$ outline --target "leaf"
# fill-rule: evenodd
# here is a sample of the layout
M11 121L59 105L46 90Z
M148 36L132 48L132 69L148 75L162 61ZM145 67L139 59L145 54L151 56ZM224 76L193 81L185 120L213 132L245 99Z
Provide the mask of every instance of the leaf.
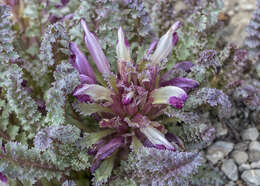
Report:
M122 164L126 175L131 178L133 178L136 182L140 184L169 185L186 185L187 181L197 170L200 165L201 158L199 153L193 152L180 152L176 151L176 152L165 150L158 150L154 148L148 148L144 147L137 153L131 153L127 162Z
M11 28L12 24L10 14L10 9L8 6L4 5L1 4L0 7L0 61L1 63L6 62L7 62L10 60L14 60L18 58L18 55L15 50L13 44L14 37L14 33Z
M95 176L93 180L92 180L95 186L96 184L96 186L103 185L105 182L106 184L108 180L111 175L113 169L114 163L114 161L116 157L116 155L115 154L110 157L111 158L106 159L102 162L100 166L95 172L94 176Z
M106 129L108 130L104 130L97 132L89 133L85 133L84 136L84 140L88 147L92 146L92 145L97 143L98 141L104 137L105 137L113 133L114 131L115 130Z

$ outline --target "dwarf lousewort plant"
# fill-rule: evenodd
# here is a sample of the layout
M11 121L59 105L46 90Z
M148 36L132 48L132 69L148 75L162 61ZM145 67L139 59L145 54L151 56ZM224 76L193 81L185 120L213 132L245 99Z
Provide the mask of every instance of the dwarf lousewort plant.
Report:
M117 66L118 74L116 75L110 71L109 63L103 52L96 36L90 32L84 20L80 20L84 31L84 40L87 48L100 73L105 77L106 81L102 85L97 79L88 61L74 42L70 42L70 50L72 54L70 61L80 74L81 85L77 87L73 95L77 97L81 103L79 105L79 109L83 108L91 114L98 114L99 123L99 127L103 129L112 129L113 133L101 139L95 146L94 159L90 170L93 172L100 166L101 161L109 157L120 149L130 145L135 137L146 147L155 148L163 150L177 151L184 148L183 142L175 135L167 132L164 126L159 123L156 119L163 114L163 110L168 105L181 110L188 96L185 91L198 87L199 83L194 80L186 78L176 78L166 81L160 78L168 75L164 73L160 76L161 71L164 62L178 41L177 29L180 27L181 23L177 22L162 36L158 42L152 44L141 61L133 61L131 58L131 52L129 43L121 26L118 30L118 40L116 48L117 58Z
M179 0L152 1L148 0L90 0L86 1L70 0L2 0L0 6L0 181L12 185L111 185L115 186L134 185L174 186L179 185L224 185L225 181L215 166L208 163L202 164L203 149L210 145L217 135L215 127L225 125L233 130L228 135L229 139L235 139L242 128L258 124L260 114L259 103L260 87L255 68L259 62L254 62L247 55L248 51L227 43L228 39L222 29L227 28L218 15L223 5L222 0L186 0L185 7L179 7ZM246 43L256 55L258 43L253 40L257 39L257 10L248 29L251 34Z

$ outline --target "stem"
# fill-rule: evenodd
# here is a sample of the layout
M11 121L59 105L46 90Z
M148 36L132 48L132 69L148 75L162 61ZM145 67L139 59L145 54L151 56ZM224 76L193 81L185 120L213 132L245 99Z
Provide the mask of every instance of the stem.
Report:
M1 136L4 140L9 141L11 140L9 136L2 131L0 129L0 138Z
M41 169L49 171L56 172L65 173L66 169L64 170L57 169L56 167L47 165L45 163L44 165L40 163L36 162L32 162L28 160L22 159L12 159L12 157L11 157L7 154L0 153L0 158L3 159L4 159L17 165L23 167L33 167L39 169Z

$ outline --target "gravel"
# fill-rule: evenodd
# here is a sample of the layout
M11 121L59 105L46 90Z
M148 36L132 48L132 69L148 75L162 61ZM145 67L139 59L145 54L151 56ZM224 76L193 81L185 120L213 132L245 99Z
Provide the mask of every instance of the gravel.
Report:
M245 140L249 140L254 141L258 138L259 134L258 130L255 128L249 128L245 130L244 130L242 134L242 139Z
M249 145L249 159L251 162L255 161L259 161L260 159L260 143L257 141L252 141Z
M239 171L242 172L242 171L251 169L251 168L250 164L246 163L247 164L243 164L239 166Z
M252 162L250 166L252 167L250 168L259 168L260 170L260 161L256 161L258 162Z
M209 148L207 152L206 158L211 162L214 164L215 164L220 160L222 159L229 154L232 150L234 146L234 144L230 142L220 141L219 141L215 143L211 146Z
M260 169L250 169L252 170L247 170L242 173L241 178L248 184L260 185Z
M255 151L260 152L260 142L256 141L252 141L249 145L249 151Z
M221 169L227 177L231 180L236 181L238 178L238 170L236 165L233 159L228 159L230 160L224 160L222 165Z
M232 152L232 157L235 161L236 163L240 165L246 162L247 162L248 158L248 154L244 151L236 151L238 150Z

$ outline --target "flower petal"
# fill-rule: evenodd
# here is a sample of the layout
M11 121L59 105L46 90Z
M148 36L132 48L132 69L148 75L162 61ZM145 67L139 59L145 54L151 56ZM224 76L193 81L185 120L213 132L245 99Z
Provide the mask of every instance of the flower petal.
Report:
M176 143L177 145L183 149L185 149L184 143L180 138L173 134L168 132L168 133L165 134L165 136L168 141Z
M110 72L110 66L108 61L97 39L94 34L89 31L85 21L82 18L81 23L81 24L85 33L84 40L85 40L85 44L88 49L89 53L91 54L92 58L96 64L97 67L99 71L103 74L109 74Z
M6 176L1 172L0 173L0 181L8 185L8 180Z
M132 91L128 93L123 95L122 99L122 103L125 105L126 105L130 104L134 96L134 92Z
M124 34L124 32L121 26L118 30L118 42L116 47L117 57L119 61L126 61L130 62L131 60L130 47L127 39Z
M79 102L83 103L87 103L91 101L90 97L89 96L84 94L85 95L81 94L83 95L75 95L75 92L78 92L76 91L82 88L84 84L81 84L77 86L73 92L73 96L77 98Z
M91 97L91 99L95 101L106 100L111 102L112 101L111 94L112 96L112 91L102 86L95 84L84 84L84 85L76 90L73 95L76 96L83 95L87 95Z
M82 74L79 75L80 81L81 83L94 84L96 83L93 79L86 75Z
M178 35L177 35L176 31L180 26L180 21L177 22L171 26L171 27L167 32L166 34L161 37L159 41L156 49L154 53L151 58L151 63L154 64L158 64L169 55L173 48L177 43L178 39Z
M148 49L146 54L149 55L153 52L158 43L158 40L154 40L150 45L149 49Z
M167 87L162 87L158 89L156 89L152 92L153 104L169 104L177 108L182 108L187 98L187 96L186 92L182 89L178 87L174 86L165 86Z
M77 43L71 42L70 41L69 47L71 52L74 57L71 57L71 61L73 66L78 70L80 74L83 74L87 76L92 79L93 79L94 83L96 81L96 77L92 68L88 62L86 58L82 52L80 50L76 44Z
M191 62L189 61L184 61L179 63L178 63L173 66L174 69L181 69L187 72L190 72L191 67L195 65Z
M148 126L149 127L141 128L140 129L140 130L148 139L155 147L155 148L162 149L166 149L174 151L177 149L165 138L165 135L155 128Z
M113 154L113 152L119 148L124 142L124 138L122 136L118 136L109 141L107 144L100 148L95 156L94 160L91 167L91 172L93 173L100 165L101 161L107 158Z
M160 77L160 82L165 81L167 81L173 77L174 72L175 72L180 69L183 70L188 73L189 72L190 72L191 67L195 65L192 62L188 61L182 61L184 62L180 62L174 65L171 70L170 70L164 74Z
M171 85L172 86L176 86L180 88L181 88L187 92L188 92L192 89L196 88L201 84L195 80L187 78L183 78L179 77L181 78L174 78L168 81L162 82L161 81L160 86L167 86Z

